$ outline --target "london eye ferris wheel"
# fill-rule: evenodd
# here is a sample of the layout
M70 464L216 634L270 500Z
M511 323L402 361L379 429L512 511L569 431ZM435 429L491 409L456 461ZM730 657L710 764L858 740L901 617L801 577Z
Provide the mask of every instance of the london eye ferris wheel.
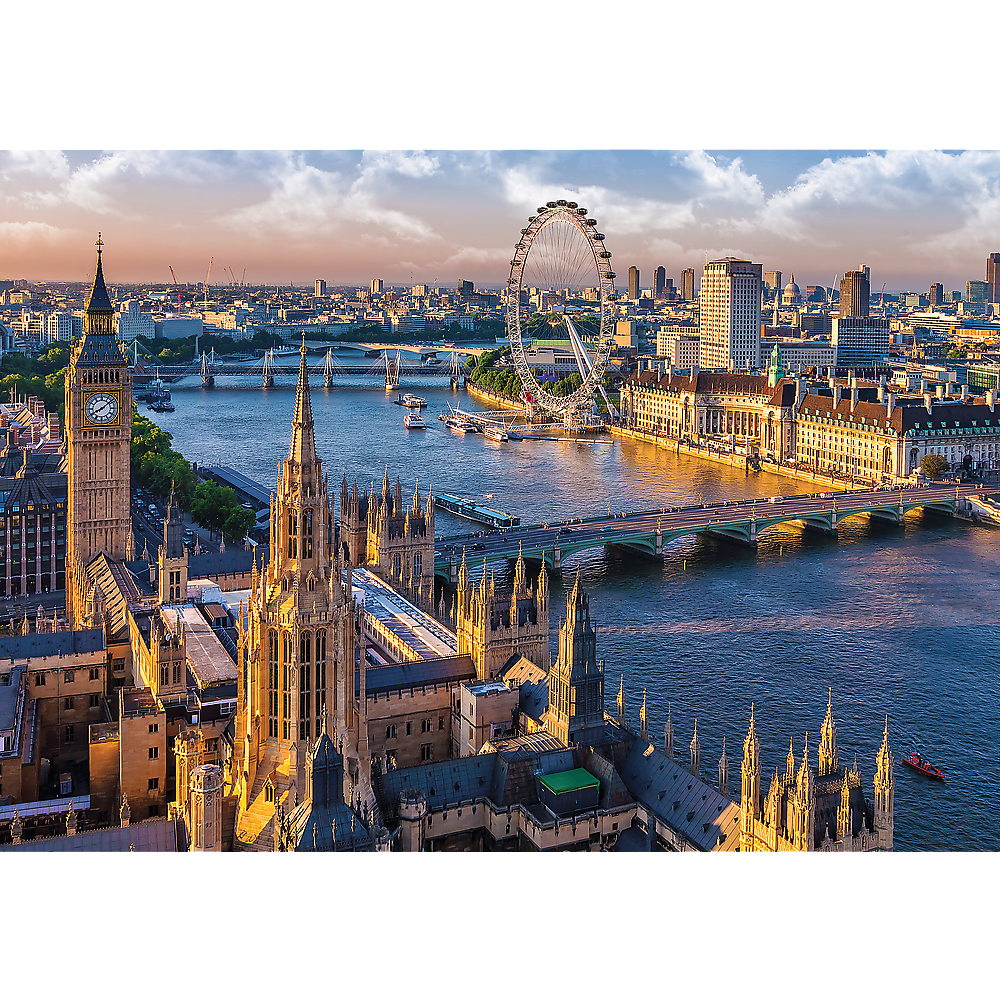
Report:
M507 293L507 328L513 362L527 397L545 409L564 416L589 408L597 391L603 395L603 381L614 339L615 272L611 268L611 254L605 247L605 236L597 231L597 220L588 217L588 211L571 200L547 201L529 220L514 248ZM563 305L563 312L550 311L549 318L565 326L582 383L566 396L557 396L551 393L533 372L525 353L525 341L529 339L527 307L521 302L532 287L547 292ZM567 299L584 297L585 305L577 315L578 322L589 327L584 335L590 342L589 350L566 309Z

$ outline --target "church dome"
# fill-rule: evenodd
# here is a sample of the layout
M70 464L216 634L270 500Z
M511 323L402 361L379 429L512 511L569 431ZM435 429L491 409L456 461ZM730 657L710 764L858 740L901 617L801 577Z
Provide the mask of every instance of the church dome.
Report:
M782 298L783 304L798 304L801 300L801 295L799 287L794 281L794 273L791 274L791 279L784 288Z

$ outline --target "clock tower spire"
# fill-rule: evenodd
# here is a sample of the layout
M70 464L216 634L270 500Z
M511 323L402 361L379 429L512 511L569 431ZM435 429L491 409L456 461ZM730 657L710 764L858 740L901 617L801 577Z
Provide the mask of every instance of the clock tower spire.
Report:
M132 378L116 335L114 309L104 281L102 257L104 242L98 233L96 274L85 304L82 336L72 347L66 381L65 405L68 493L67 542L67 611L73 622L85 611L86 567L100 552L123 561L127 556L130 527L130 451L132 403Z

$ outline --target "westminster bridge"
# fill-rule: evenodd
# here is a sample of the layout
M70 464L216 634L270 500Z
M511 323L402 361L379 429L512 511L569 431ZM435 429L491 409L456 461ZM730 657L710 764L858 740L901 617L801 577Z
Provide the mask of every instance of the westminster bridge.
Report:
M754 499L717 504L701 504L564 522L539 524L491 531L438 537L435 541L435 576L454 586L463 555L471 567L486 562L515 559L520 552L525 560L558 573L566 557L592 548L610 546L650 558L662 558L668 544L686 535L703 534L756 548L759 535L776 526L789 523L834 536L843 519L863 514L875 519L899 524L908 512L921 508L952 516L971 498L998 491L979 484L952 486L923 486L889 490L875 489L787 497L778 502Z

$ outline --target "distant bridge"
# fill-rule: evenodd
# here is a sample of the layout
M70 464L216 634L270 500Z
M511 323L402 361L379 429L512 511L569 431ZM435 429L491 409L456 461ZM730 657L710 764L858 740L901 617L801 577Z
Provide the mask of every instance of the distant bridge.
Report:
M140 369L133 367L133 378L140 381L158 376L163 382L174 383L186 377L201 377L203 386L212 386L219 377L259 378L263 386L273 386L276 377L298 377L299 361L283 364L281 358L292 357L270 351L252 363L227 361L224 355L216 355L214 351L210 354L203 354L184 364L146 365ZM400 361L398 351L395 357L385 354L357 365L343 365L331 349L326 352L321 365L306 366L309 379L322 379L326 387L330 387L337 378L371 376L384 378L387 386L396 388L402 378L419 376L457 380L461 377L460 355L452 351L450 365L405 364Z
M438 537L435 542L435 575L454 586L464 552L471 569L484 560L516 559L519 549L525 559L558 573L566 556L597 547L612 546L650 558L662 558L669 543L691 534L704 534L755 547L760 534L777 525L789 523L836 536L838 525L846 518L861 514L892 523L900 523L906 513L921 507L953 516L959 503L989 491L979 484L963 486L910 488L796 496L774 503L759 499L640 512L616 517L599 517L560 524L529 525L495 531L484 535L468 534Z

